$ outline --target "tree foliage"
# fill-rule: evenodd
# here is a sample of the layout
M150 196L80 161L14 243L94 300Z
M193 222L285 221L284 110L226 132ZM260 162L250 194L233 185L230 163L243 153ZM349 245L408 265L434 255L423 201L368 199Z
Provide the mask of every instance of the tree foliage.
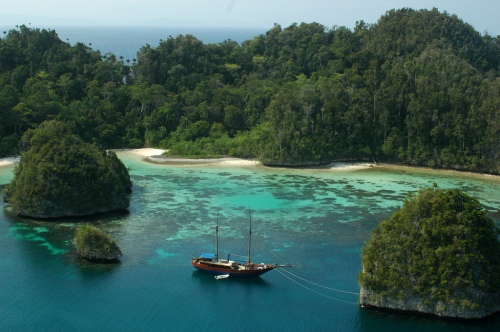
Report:
M83 224L78 227L73 238L73 243L79 255L91 261L117 261L122 255L121 251L113 238L97 228L87 224Z
M417 195L405 199L402 209L394 212L391 218L382 222L362 249L362 261L363 271L358 275L360 284L381 296L386 296L396 299L415 297L431 302L442 301L451 305L456 305L473 309L482 305L488 296L500 293L500 243L498 239L500 231L486 214L484 207L475 199L457 189L439 190L435 188L428 188L419 191Z
M25 26L9 31L0 42L0 155L14 154L22 134L46 120L56 119L72 125L75 133L85 141L109 148L149 146L171 148L179 154L218 155L259 158L267 164L297 165L325 163L342 159L372 159L418 165L500 173L499 71L500 61L500 38L480 34L456 16L434 10L404 9L387 11L374 25L358 22L353 30L338 26L328 29L317 23L302 23L283 28L277 24L264 34L239 44L230 40L217 44L204 44L193 35L170 36L155 47L148 45L141 47L131 66L113 54L102 54L80 43L73 46L61 41L53 30L30 29Z
M78 216L123 209L127 208L129 204L129 194L132 186L128 172L123 164L113 152L106 152L93 145L84 142L78 137L71 133L70 127L58 121L43 122L36 130L28 130L23 136L21 143L23 150L20 163L16 166L14 178L5 190L6 198L12 205L12 210L17 214L25 216L44 218L52 218L66 216Z

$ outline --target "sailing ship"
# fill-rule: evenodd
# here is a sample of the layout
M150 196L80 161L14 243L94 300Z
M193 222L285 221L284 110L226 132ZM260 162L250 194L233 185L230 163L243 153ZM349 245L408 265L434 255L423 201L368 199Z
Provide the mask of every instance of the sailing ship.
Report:
M219 230L218 223L218 213L217 216L217 224L215 229L216 237L216 252L214 253L201 252L199 256L195 258L192 258L192 265L197 269L203 272L215 275L217 279L229 277L257 277L280 266L277 264L260 263L258 264L251 262L251 237L252 233L251 222L251 213L250 216L250 222L248 244L248 258L245 262L230 259L230 255L228 254L227 259L220 259L219 256L218 241L219 243L218 234ZM217 278L217 276L225 276L221 277Z

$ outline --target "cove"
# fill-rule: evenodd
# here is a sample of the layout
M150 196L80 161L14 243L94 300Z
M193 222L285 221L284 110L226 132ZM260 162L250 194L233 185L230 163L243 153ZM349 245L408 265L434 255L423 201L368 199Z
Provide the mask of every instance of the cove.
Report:
M1 326L6 330L63 330L84 331L181 330L338 331L402 331L494 331L500 328L499 316L480 322L452 321L366 310L357 306L357 277L360 267L360 248L380 221L389 217L407 195L435 182L441 188L460 188L481 201L496 222L500 222L500 181L497 177L445 171L385 166L354 170L296 169L276 169L261 167L188 166L180 167L145 163L139 156L121 151L119 156L130 170L134 187L128 214L103 216L88 220L114 237L123 252L122 263L115 265L90 265L73 258L71 240L79 221L41 222L23 220L3 213L4 203L0 215L0 274L3 280L0 301ZM252 254L256 262L290 263L295 266L282 273L272 271L255 280L218 280L194 270L189 260L201 250L213 250L216 214L219 209L220 252L245 255L249 206L252 210ZM11 180L12 167L0 167L0 186Z

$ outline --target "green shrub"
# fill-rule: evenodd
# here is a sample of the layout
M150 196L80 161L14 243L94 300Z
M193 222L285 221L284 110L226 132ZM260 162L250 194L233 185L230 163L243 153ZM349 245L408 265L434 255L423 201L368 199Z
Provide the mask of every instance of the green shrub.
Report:
M119 259L122 254L114 239L97 228L87 224L79 226L76 231L73 242L79 255L91 261L113 261Z

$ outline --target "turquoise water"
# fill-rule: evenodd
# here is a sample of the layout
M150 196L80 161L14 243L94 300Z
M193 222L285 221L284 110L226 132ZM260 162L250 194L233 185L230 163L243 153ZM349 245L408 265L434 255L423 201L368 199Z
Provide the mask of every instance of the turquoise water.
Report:
M0 301L0 330L17 331L165 331L235 331L496 331L500 329L500 317L496 316L481 323L470 323L362 309L356 304L358 288L356 279L360 266L360 249L380 220L387 218L408 194L436 182L440 188L461 187L486 205L491 217L500 222L500 179L492 177L404 168L385 167L346 171L272 169L257 167L179 167L147 164L136 155L120 152L120 156L130 170L134 186L129 213L85 220L113 235L125 255L118 265L91 265L75 257L71 243L75 228L81 221L42 222L22 220L0 212L0 274L2 282ZM294 265L290 269L272 271L256 279L242 280L227 279L219 280L194 270L189 259L201 250L213 250L216 215L219 210L220 252L246 255L249 206L252 211L252 261ZM0 167L0 186L12 179L12 167Z

